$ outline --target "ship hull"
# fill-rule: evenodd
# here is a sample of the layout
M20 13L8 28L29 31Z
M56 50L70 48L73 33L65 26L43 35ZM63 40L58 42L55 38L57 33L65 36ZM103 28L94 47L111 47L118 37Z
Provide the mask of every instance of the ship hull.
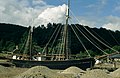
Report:
M94 58L88 58L84 59L76 60L71 60L57 61L35 61L25 60L21 60L11 59L10 61L17 67L26 67L29 68L27 67L40 66L47 66L48 68L55 69L65 69L71 66L75 66L85 70L85 69L90 68L94 66L95 62Z

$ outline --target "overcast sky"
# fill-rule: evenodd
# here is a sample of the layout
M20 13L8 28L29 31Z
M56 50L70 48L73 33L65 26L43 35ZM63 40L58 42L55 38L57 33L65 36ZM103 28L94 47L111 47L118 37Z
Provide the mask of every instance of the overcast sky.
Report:
M25 26L30 26L28 25L36 26L40 25L45 24L45 25L50 22L53 23L53 22L58 23L65 23L65 16L67 4L67 0L0 0L0 23L8 23L17 24ZM120 30L120 0L71 0L71 8L70 6L71 12L71 19L69 19L73 21L69 23L77 23L85 25L92 27L101 27L113 30ZM73 18L74 15L77 18Z

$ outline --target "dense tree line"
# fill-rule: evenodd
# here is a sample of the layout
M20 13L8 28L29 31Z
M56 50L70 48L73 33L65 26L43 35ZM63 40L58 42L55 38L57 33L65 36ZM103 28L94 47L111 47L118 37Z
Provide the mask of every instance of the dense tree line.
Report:
M12 51L15 47L17 45L21 43L23 34L28 30L27 28L22 26L10 24L6 24L2 23L0 25L0 52L3 51Z
M94 44L98 46L103 50L104 50L109 53L110 53L110 49L97 40L97 38L104 43L118 50L120 50L119 45L120 47L120 31L114 31L116 32L109 30L107 30L103 28L89 28L88 26L84 26L77 24L73 24L69 25L69 30L71 31L69 31L71 35L71 48L70 46L72 54L76 54L81 52L81 53L85 51L82 45L77 38L74 33L72 29L70 28L72 27L74 28L80 39L89 51L91 54L92 55L99 54L103 54L102 52L91 43L88 40L88 39L93 42ZM8 51L12 51L15 47L17 45L21 46L23 44L25 40L27 35L28 35L27 33L29 29L29 27L27 28L28 27L18 26L20 25L7 24L1 23L0 26L0 52L5 50ZM38 48L43 48L46 44L52 35L55 29L59 26L63 26L63 25L59 23L59 24L52 23L54 24L49 23L49 25L48 23L46 28L44 25L38 26L35 28L34 27L33 38L33 44L35 44L35 45L40 47ZM88 38L87 40L84 36L84 35ZM75 28L78 27L78 29ZM59 35L61 35L60 32ZM57 39L59 38L58 36ZM54 36L53 37L54 39Z

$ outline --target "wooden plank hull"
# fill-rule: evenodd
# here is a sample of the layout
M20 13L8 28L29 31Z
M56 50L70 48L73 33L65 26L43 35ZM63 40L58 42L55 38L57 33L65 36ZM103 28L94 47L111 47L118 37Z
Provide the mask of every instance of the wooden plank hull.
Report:
M10 59L11 62L17 67L26 67L41 66L46 66L52 69L65 69L71 66L75 66L81 68L81 69L85 69L93 67L95 63L95 59L93 58L84 58L86 59L74 60L70 60L56 61L37 61L23 60Z

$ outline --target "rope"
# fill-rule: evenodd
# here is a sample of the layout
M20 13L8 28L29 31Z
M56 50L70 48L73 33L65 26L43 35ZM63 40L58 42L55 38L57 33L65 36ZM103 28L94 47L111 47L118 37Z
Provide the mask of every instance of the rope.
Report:
M95 31L91 30L93 32L101 39L106 42L109 46L111 46L107 41L98 35Z
M61 31L62 32L61 37L62 40L61 41L60 49L59 54L59 60L60 58L60 54L63 54L64 54L64 52L62 53L63 47L63 31L62 33L64 26Z
M59 33L62 26L59 26L58 32L57 33L55 37L51 46L51 49L49 51L50 53L52 49L57 38ZM53 56L53 51L52 54Z
M106 44L104 43L91 33L88 29L83 26L84 29L92 36L101 43L110 49L117 52L118 54L119 52L118 51L112 48ZM79 23L79 21L72 12L71 9L70 11L72 14L74 18L75 16L75 18Z
M105 52L94 43L81 31L79 29L76 25L75 26L82 35L92 44L101 51L105 54L109 54Z
M72 26L70 26L72 29L77 38L82 45L86 52L87 52L89 57L91 57L91 56L85 46L81 40Z
M26 37L24 42L19 52L21 52L23 48L24 47L27 40L27 37ZM28 31L24 32L27 33L27 32Z
M28 48L27 48L29 45L29 43L31 30L30 28L28 35L26 43L24 52L23 52L25 55L25 51L26 53Z
M43 53L49 44L55 34L55 33L57 30L59 26L57 26L55 30L50 39L44 48L42 52Z
M109 30L110 35L111 35L118 45L120 45L120 44L112 34Z

